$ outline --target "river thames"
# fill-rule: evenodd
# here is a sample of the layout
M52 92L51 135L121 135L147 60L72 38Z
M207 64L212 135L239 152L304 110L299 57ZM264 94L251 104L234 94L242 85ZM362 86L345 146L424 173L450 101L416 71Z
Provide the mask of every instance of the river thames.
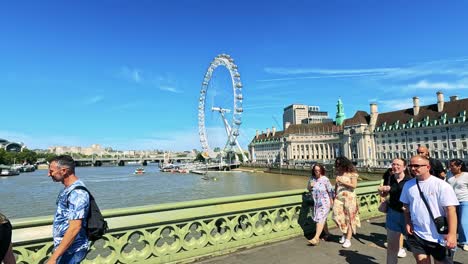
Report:
M202 176L194 174L162 173L156 165L144 166L146 173L142 175L134 175L135 166L115 167L76 167L76 174L87 186L94 196L100 208L105 209L159 204L173 202L196 200L201 199L278 191L305 188L308 177L274 174L242 172L209 172L210 180L204 180ZM51 178L47 176L47 170L37 170L30 173L22 173L18 176L0 177L0 211L12 219L17 218L41 216L53 216L56 207L55 203L58 193L64 188L60 182L53 182Z

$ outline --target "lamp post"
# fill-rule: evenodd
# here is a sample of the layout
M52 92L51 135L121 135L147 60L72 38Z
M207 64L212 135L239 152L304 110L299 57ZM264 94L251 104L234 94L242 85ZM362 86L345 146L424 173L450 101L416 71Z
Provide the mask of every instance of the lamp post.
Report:
M409 154L408 150L409 152L408 147L409 149L408 142L408 134L407 136L408 132L406 130L405 133L405 137L406 153L406 159L409 159Z
M447 161L450 160L450 139L449 128L447 125L446 129L447 137Z

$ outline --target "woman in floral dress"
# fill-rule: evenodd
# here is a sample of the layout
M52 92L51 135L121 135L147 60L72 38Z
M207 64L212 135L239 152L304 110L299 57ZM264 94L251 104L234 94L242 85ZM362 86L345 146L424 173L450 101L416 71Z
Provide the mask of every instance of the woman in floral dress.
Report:
M350 160L345 157L338 157L335 162L336 176L336 195L333 208L333 219L342 232L343 234L339 242L343 245L344 248L349 248L351 245L351 241L352 234L355 234L357 227L360 227L360 221L358 211L357 197L355 193L355 189L357 185L358 174L354 166Z
M308 183L308 188L312 195L314 202L314 206L312 214L314 222L316 222L316 231L315 236L308 242L313 245L318 245L320 240L320 236L323 230L327 236L328 234L327 219L330 209L333 204L334 192L333 187L328 179L325 175L325 167L321 164L315 164L312 168L312 176Z

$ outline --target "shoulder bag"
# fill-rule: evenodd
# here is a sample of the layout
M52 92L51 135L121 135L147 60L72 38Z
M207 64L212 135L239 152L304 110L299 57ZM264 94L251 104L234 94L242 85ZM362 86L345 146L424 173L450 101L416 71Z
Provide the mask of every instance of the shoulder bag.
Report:
M416 180L417 186L421 197L430 215L430 216L434 223L439 234L448 234L448 222L446 217L442 216L435 218L429 206L427 201L424 196L419 185L419 182L417 178Z

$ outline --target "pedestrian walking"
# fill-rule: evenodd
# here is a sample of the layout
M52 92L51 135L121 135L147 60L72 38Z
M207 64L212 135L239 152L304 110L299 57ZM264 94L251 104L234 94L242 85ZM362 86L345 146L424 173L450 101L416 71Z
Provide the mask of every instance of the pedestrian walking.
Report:
M392 162L391 172L386 183L383 186L379 187L379 194L386 199L387 208L386 217L387 241L387 264L397 263L398 257L406 257L406 252L403 246L403 235L406 234L405 227L405 221L402 207L404 206L400 201L400 197L404 184L411 179L410 175L405 173L406 169L406 161L400 158L396 158Z
M407 240L415 258L418 263L431 263L430 256L434 257L435 263L453 263L452 259L453 255L451 250L457 247L457 219L455 206L459 204L454 191L450 185L445 181L441 181L434 176L430 174L430 163L428 157L421 155L412 156L409 166L416 178L410 180L405 183L399 200L404 204L403 208L406 226L406 231L408 235Z
M440 179L445 179L446 175L446 172L442 164L439 160L430 157L429 150L426 146L421 146L417 148L417 154L425 156L429 161L430 165L430 174Z
M316 224L316 229L315 236L308 242L313 245L318 245L320 241L320 235L322 234L322 230L325 234L324 237L325 241L329 236L329 232L328 230L327 221L328 215L333 204L334 194L334 190L331 184L329 179L325 175L325 167L321 164L315 164L312 168L312 175L308 183L308 188L314 201L314 207L310 210L312 210L313 219Z
M335 191L336 195L333 207L333 219L343 234L339 242L341 243L344 248L349 248L351 245L351 239L353 234L356 234L357 227L360 227L360 221L358 211L357 197L355 191L357 184L358 175L355 167L351 161L345 157L338 157L335 161L336 178Z
M88 250L89 244L88 238L86 232L86 221L90 202L90 198L87 191L77 188L79 185L85 187L84 183L75 175L75 161L69 155L63 155L55 157L50 163L48 175L55 182L61 182L65 187L59 194L56 201L57 207L53 222L53 230L54 250L52 255L47 262L49 264L59 263L64 264L71 264L80 263L86 256Z
M452 159L449 163L449 168L451 172L451 177L446 180L453 188L457 198L460 204L457 208L458 224L458 242L464 251L468 251L468 171L466 164L462 160L458 159Z

